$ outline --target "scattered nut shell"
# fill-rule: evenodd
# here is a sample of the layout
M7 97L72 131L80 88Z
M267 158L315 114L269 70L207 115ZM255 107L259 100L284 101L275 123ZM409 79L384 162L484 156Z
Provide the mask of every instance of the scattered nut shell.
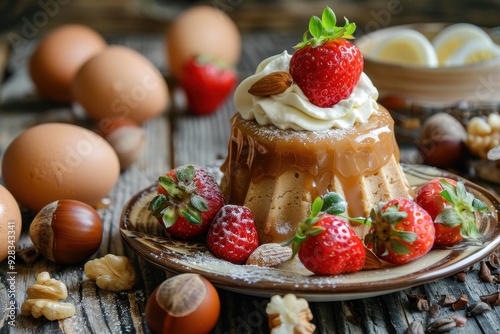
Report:
M463 294L462 294L458 300L451 305L452 309L456 311L457 310L461 310L466 309L466 308L468 304L468 299L467 295Z
M492 310L491 306L488 303L481 301L477 303L469 306L467 309L467 316L474 316L479 315Z

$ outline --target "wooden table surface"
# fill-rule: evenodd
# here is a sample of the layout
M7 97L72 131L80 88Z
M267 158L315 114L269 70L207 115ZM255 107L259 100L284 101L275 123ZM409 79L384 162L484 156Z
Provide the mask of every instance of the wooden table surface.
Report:
M143 125L147 135L146 147L139 161L122 173L117 184L109 195L111 206L98 210L104 221L104 238L100 248L94 257L101 257L110 253L129 257L138 275L137 284L131 291L111 292L100 289L83 274L83 264L67 266L57 265L41 257L24 261L19 252L14 267L9 269L5 260L0 265L0 333L149 333L144 316L146 300L155 287L166 278L167 274L138 256L123 243L119 230L120 215L127 200L173 167L189 163L205 165L225 156L230 129L229 119L235 110L231 98L214 114L207 117L198 117L187 114L167 113ZM410 323L417 321L425 325L436 320L429 313L413 306L407 294L424 295L431 305L438 302L443 295L459 296L465 293L471 303L479 301L480 296L497 292L498 285L484 282L479 277L479 262L467 274L466 282L461 282L455 275L401 291L377 297L344 301L310 303L318 333L405 333ZM55 105L37 99L26 71L26 62L33 48L32 44L7 58L4 81L0 89L0 155L15 136L35 124L53 121L70 122L89 126L89 122L70 106ZM76 306L76 315L63 321L51 321L18 315L11 323L5 308L9 301L7 278L15 278L15 300L19 308L26 298L26 288L34 282L37 274L47 270L53 277L67 284L69 295L67 300ZM222 311L214 333L269 333L265 311L268 298L255 297L219 289ZM264 33L244 34L243 53L238 69L242 78L251 73L262 59L290 48L297 40L297 36ZM163 71L166 71L162 35L145 35L107 36L109 43L126 45L141 52ZM500 305L489 312L468 318L465 327L454 329L450 333L500 333ZM27 231L34 214L23 210L23 235L18 248L25 251L31 247ZM444 306L438 316L465 315L465 310L456 311Z

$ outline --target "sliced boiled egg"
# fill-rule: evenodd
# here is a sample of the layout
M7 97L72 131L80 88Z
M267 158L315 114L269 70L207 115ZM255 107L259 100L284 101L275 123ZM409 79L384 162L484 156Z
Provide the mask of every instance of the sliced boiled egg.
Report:
M378 40L378 44L373 50L372 56L379 61L389 62L394 64L413 65L432 67L436 67L438 64L437 56L433 47L429 40L424 35L417 31L410 29L400 29L382 39Z
M444 66L460 66L483 62L499 57L500 57L500 46L492 42L486 42L482 40L475 40L467 42L463 45L456 51L445 61Z
M454 54L465 44L470 41L481 41L485 43L491 43L492 41L488 34L481 28L472 24L464 23L459 23L448 26L442 30L433 38L432 43L436 51L440 64L445 64L450 57Z

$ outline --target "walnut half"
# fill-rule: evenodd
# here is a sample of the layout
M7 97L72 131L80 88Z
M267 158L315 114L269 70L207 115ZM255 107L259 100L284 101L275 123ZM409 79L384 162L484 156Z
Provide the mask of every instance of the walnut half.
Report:
M26 316L31 315L36 318L43 316L49 320L61 320L75 315L76 310L73 304L69 303L61 302L56 300L46 299L28 299L21 305L21 314Z
M95 280L98 287L105 290L116 291L129 290L136 284L136 274L128 258L124 256L117 256L112 254L108 254L101 258L92 260L87 262L84 267L84 271L88 278Z
M266 308L266 312L269 316L269 326L271 330L271 334L286 334L290 333L297 334L312 334L315 330L316 326L310 322L313 317L307 301L302 298L298 298L293 294L286 294L283 298L278 295L274 295Z
M64 299L68 297L67 289L64 283L55 279L51 278L48 272L43 272L37 275L35 284L28 287L27 292L28 299L46 299L55 300Z
M21 314L26 316L31 315L36 318L39 318L43 316L49 320L61 320L75 315L76 310L73 304L61 302L58 300L67 298L67 289L64 283L55 279L51 278L48 272L41 272L37 277L35 283L27 288L27 293L28 299L21 305Z

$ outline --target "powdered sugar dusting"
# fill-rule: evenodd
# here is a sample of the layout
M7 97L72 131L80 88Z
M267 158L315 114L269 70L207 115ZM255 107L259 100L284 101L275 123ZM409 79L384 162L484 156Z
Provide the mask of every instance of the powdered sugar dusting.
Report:
M349 135L355 134L358 130L356 128L352 127L344 129L336 129L332 128L330 129L317 131L295 130L290 129L286 130L279 129L272 125L266 126L262 126L253 121L242 120L247 128L258 137L271 141L293 141L303 143L304 145L316 142L319 140L330 140L334 142L342 139Z

